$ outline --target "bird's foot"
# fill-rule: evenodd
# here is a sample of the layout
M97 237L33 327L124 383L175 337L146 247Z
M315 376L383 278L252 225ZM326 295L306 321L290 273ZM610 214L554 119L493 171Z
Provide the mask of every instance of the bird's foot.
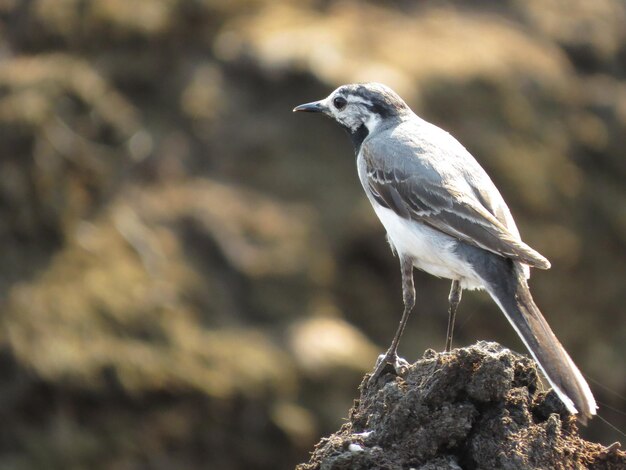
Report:
M394 352L388 350L387 353L379 355L374 370L368 380L368 386L373 386L384 374L391 373L397 376L404 375L408 369L409 363Z

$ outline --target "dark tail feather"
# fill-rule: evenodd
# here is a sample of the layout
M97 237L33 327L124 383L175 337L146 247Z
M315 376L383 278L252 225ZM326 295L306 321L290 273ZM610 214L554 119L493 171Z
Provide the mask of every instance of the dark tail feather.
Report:
M495 279L486 286L489 293L496 302L523 341L533 357L538 363L552 387L571 413L579 413L579 421L583 424L596 413L597 406L589 386L576 366L556 337L531 296L526 280L518 264L514 263L513 271L514 276L509 275L507 279Z

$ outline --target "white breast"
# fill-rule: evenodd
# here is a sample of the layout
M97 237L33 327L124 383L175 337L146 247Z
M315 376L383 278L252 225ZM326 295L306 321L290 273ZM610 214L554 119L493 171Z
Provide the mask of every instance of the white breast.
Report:
M442 233L424 224L402 218L389 209L383 207L374 201L372 201L374 209L386 230L391 242L398 253L411 258L415 267L435 276L440 277L459 280L463 288L468 289L480 288L482 284L469 264L461 260L454 251L457 241L453 238Z

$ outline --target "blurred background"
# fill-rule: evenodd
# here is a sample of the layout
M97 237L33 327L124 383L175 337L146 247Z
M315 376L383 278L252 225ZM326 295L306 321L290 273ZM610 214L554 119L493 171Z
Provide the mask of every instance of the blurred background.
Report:
M536 299L559 337L587 377L600 404L600 414L623 431L626 427L626 4L621 0L510 0L502 2L408 1L373 2L318 0L0 0L0 469L277 469L304 462L316 441L342 424L362 376L391 341L402 309L399 268L358 182L352 148L347 136L327 119L290 113L294 105L322 98L340 84L359 81L382 81L397 90L417 113L454 134L490 173L513 211L525 241L552 260L552 270L535 272L530 282ZM444 348L449 282L416 272L418 306L401 343L401 354L413 362L428 348ZM496 340L521 353L526 350L485 293L466 293L458 313L455 346L468 345L480 339ZM607 444L624 437L597 418L583 432L583 437Z

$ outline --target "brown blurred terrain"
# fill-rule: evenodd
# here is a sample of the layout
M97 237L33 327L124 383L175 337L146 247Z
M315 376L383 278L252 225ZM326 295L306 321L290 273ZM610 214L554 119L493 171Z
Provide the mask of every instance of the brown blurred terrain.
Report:
M391 339L401 312L399 270L358 182L349 140L332 123L291 113L292 106L323 97L342 82L381 81L395 88L420 115L453 133L488 170L510 205L526 241L553 261L551 271L535 272L530 284L552 327L590 381L604 417L624 431L626 422L626 6L622 0L511 0L503 2L395 2L230 0L1 0L0 5L0 241L0 469L91 469L288 468L306 459L314 443L341 423L362 375ZM444 344L448 283L417 273L418 308L403 339L400 352L410 360ZM458 312L456 345L491 338L524 353L521 342L485 294L466 294ZM596 418L582 436L607 444L623 437Z

